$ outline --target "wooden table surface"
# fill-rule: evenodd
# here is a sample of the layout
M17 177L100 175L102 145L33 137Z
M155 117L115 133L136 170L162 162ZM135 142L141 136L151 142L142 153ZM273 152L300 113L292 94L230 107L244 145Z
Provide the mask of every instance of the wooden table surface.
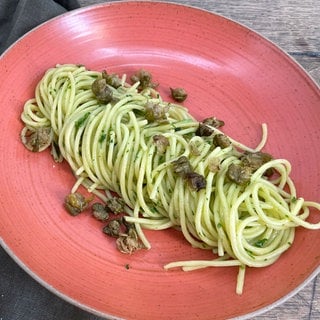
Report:
M252 29L276 44L296 60L309 74L320 85L320 0L261 0L257 1L243 0L171 0L171 2L179 3L199 7L217 13L236 21ZM261 320L270 319L313 320L320 319L320 274L315 279L308 284L300 291L284 302L259 316L255 316L254 319ZM97 4L105 2L100 0L79 0L81 6Z
M256 1L246 0L172 0L170 1L198 7L217 13L234 20L256 31L279 46L296 60L319 85L320 82L320 0L262 0ZM278 305L260 315L252 318L258 320L270 319L311 320L320 319L320 275L318 275L301 290ZM31 303L40 308L54 302L56 316L49 319L70 320L98 320L102 319L70 305L47 291L30 278L30 293L25 286L21 295L29 295ZM20 272L19 267L13 263L4 267L10 269L10 275L15 278L16 283L19 283ZM78 0L82 7L107 2L99 0ZM0 309L0 320L13 320L18 318L2 318ZM47 295L46 300L37 299L43 295ZM3 296L0 291L0 308ZM2 255L6 254L0 251L0 261ZM29 319L26 314L26 318L18 319ZM40 320L47 320L47 317Z

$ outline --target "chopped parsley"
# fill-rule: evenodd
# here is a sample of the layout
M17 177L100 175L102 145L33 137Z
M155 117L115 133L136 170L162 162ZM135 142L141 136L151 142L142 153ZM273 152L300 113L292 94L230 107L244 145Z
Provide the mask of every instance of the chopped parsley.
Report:
M266 243L268 240L269 239L264 238L259 240L253 245L260 248L263 248Z
M77 130L78 129L82 126L83 126L85 122L88 118L90 114L90 112L88 112L83 115L85 116L83 116L75 122L75 126Z
M98 143L102 143L105 139L106 140L107 135L103 130L100 136L98 141L100 142Z

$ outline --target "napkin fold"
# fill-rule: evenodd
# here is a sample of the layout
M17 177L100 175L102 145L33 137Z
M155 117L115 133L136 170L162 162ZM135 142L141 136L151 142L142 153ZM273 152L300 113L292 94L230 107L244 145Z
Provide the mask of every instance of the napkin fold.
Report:
M82 319L91 320L98 320L99 318L89 314L70 304L60 299L48 291L31 278L28 274L24 272L0 246L0 319L16 320L19 319L43 319L47 320L60 319L78 320ZM0 0L0 55L13 43L27 32L42 23L54 17L69 11L81 7L76 0Z
M80 7L77 0L0 0L0 54L2 54L7 48L24 34L40 24L54 17L69 11Z

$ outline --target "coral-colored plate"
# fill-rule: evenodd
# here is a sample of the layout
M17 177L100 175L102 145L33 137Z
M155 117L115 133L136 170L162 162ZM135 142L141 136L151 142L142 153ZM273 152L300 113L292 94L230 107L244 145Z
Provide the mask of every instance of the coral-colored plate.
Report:
M299 66L274 45L252 31L234 22L217 15L193 8L166 3L146 2L117 2L74 11L47 22L22 38L3 55L0 62L1 129L0 142L1 207L0 220L1 243L16 261L35 278L55 293L85 309L100 315L129 319L222 319L245 315L263 309L288 295L316 274L320 260L320 231L297 230L294 246L272 266L262 269L248 269L243 296L236 296L235 291L237 268L206 269L188 273L180 270L163 271L163 265L171 261L212 257L210 253L191 248L178 231L173 230L145 232L152 245L152 250L139 252L131 256L118 253L113 243L101 233L101 224L87 214L74 218L68 215L62 207L63 199L74 183L74 179L66 164L55 164L48 152L33 155L20 144L19 135L22 125L19 118L25 100L33 96L33 90L46 69L56 64L71 63L85 64L88 68L130 74L141 66L152 72L162 94L166 97L170 86L183 86L190 94L185 104L196 118L213 115L226 121L225 132L253 147L260 140L260 123L267 122L269 129L269 139L266 150L291 161L293 166L292 174L301 197L320 201L320 140L320 90ZM319 219L313 213L313 221Z

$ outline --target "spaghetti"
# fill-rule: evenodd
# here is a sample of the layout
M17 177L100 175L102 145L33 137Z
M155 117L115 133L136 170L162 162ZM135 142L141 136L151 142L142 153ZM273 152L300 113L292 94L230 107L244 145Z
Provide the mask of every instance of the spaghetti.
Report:
M112 98L109 102L102 103L92 91L93 82L102 77L100 72L91 71L80 65L59 65L47 71L36 87L34 98L26 102L21 117L25 126L21 134L24 144L31 140L31 151L41 151L51 145L54 158L58 161L65 159L69 164L77 180L71 192L75 192L81 184L106 202L110 191L117 193L126 204L127 221L134 224L138 235L146 248L151 247L142 229L160 230L179 226L185 238L193 247L212 250L218 257L210 261L177 261L164 265L165 269L179 267L188 270L212 266L239 266L237 293L242 294L246 266L263 267L274 263L291 245L294 239L295 227L300 226L310 229L320 229L320 223L307 222L311 207L320 210L320 205L297 197L297 193L290 175L291 166L287 160L269 158L249 172L247 180L240 182L233 179L247 169L243 164L249 161L246 155L258 155L266 142L266 126L263 125L263 139L256 149L250 148L227 136L228 145L220 145L215 142L219 135L225 137L220 129L209 124L210 134L202 136L198 135L199 123L182 106L164 101L154 88L139 88L139 82L129 86L124 75L117 86L107 85ZM181 174L179 165L183 159L187 159L185 164L189 171ZM196 187L188 182L190 178L202 177L204 183L195 182ZM154 106L156 114L162 114L159 118L145 116ZM35 142L41 141L40 146L34 148ZM41 135L46 132L47 142Z

